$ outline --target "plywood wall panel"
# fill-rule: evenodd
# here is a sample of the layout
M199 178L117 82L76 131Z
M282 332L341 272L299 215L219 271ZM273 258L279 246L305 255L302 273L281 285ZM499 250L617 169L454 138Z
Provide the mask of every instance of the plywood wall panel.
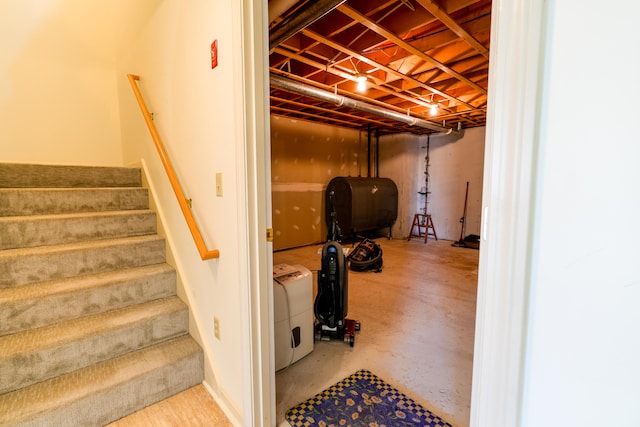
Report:
M325 186L318 184L303 185L297 184L281 184L272 186L272 193L273 215L272 219L274 234L274 249L283 249L302 246L314 243L318 243L326 240L327 230L324 217L324 192Z
M274 250L326 241L326 228L324 216L324 191L329 181L336 176L367 176L367 133L271 116L272 140L272 165ZM432 136L429 141L430 162L429 209L439 238L456 241L460 237L466 180L470 182L468 199L466 235L480 233L485 127L466 129L462 137ZM409 236L414 213L422 213L425 197L418 194L425 185L425 163L427 136L404 133L379 137L379 177L392 179L398 188L398 217L392 229L393 238L405 238ZM375 155L375 138L372 137L372 165ZM372 176L377 171L372 167ZM316 214L312 209L320 209Z
M324 214L324 190L331 179L337 176L358 176L360 169L366 171L366 133L323 125L272 116L271 121L272 177L272 200L274 239L274 249L276 250L322 242L326 240L326 228Z

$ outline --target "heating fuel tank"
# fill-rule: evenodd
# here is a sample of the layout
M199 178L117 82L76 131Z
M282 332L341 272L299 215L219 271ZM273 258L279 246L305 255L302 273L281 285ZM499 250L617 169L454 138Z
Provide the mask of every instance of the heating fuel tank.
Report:
M397 217L398 207L398 192L396 184L388 178L340 177L335 177L328 183L325 195L325 218L328 228L331 223L332 206L329 195L334 192L334 203L338 225L345 237L353 237L360 232L389 227L389 238L391 234L391 228Z

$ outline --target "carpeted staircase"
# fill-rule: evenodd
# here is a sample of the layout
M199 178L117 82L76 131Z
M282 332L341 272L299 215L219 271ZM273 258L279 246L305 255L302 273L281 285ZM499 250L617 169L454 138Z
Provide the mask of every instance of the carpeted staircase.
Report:
M0 164L0 426L101 426L202 382L203 378L203 352L188 334L188 308L176 295L176 271L165 262L165 240L156 234L156 215L149 210L148 191L141 187L141 170L134 168L104 168L10 164Z

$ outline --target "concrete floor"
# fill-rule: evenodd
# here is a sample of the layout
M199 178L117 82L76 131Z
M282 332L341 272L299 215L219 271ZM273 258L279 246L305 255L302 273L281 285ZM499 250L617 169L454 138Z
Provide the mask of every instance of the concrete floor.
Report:
M360 369L367 369L454 425L469 426L477 280L478 250L452 247L453 242L429 240L427 244L415 237L410 241L379 238L375 241L382 246L384 265L382 272L349 272L349 318L359 320L362 330L356 337L354 348L340 341L316 342L312 353L287 368L276 373L277 426L288 426L283 417L287 410ZM320 268L319 245L274 252L274 264L300 264L312 271ZM314 271L313 278L314 293L318 277Z

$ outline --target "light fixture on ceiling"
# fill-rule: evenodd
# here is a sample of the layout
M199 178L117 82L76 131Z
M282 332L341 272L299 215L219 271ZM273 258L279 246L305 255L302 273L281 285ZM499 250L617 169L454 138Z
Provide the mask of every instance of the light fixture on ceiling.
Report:
M366 90L366 88L367 76L364 74L359 74L355 76L355 80L357 83L357 89L360 93Z
M438 106L437 102L434 102L434 94L431 94L430 109L430 115L433 116L437 115L438 113Z

